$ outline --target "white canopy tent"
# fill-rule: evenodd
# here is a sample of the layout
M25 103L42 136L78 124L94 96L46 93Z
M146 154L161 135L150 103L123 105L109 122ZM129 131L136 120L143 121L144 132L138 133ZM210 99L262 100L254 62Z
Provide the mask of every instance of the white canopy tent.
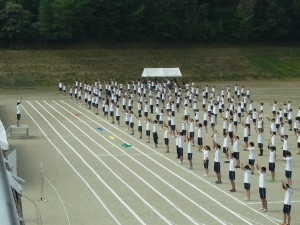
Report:
M182 76L181 72L179 68L144 68L142 75L142 77L182 77Z

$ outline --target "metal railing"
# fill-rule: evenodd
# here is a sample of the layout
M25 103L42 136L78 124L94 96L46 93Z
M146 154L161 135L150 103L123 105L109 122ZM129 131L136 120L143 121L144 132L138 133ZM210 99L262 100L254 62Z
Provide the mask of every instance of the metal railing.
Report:
M16 208L15 201L14 202L12 191L7 175L5 163L2 149L0 149L0 224L3 225L20 225ZM2 121L0 125L2 125L3 127Z

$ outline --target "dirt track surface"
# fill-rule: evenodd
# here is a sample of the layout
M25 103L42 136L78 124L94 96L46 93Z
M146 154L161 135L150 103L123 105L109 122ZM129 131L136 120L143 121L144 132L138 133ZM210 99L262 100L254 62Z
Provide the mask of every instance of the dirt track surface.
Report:
M201 153L195 148L193 158L194 170L188 170L187 146L184 142L184 157L183 164L178 164L175 148L175 139L169 136L171 153L166 154L163 142L163 131L159 129L159 147L155 149L152 138L150 144L146 144L145 127L143 127L143 139L138 139L137 119L135 135L131 136L129 131L125 130L124 118L122 115L120 128L110 122L101 113L97 116L83 105L70 100L69 96L59 96L55 87L44 89L22 90L0 90L0 111L1 119L6 127L15 123L16 100L23 96L22 123L30 126L30 139L9 139L10 148L18 150L18 166L19 176L26 180L23 189L24 194L31 197L39 207L44 225L61 225L70 224L74 225L123 224L249 224L278 224L282 219L282 210L284 195L280 180L285 178L284 170L286 162L278 160L276 164L276 181L272 183L266 181L268 206L268 212L262 213L257 210L261 207L258 189L258 171L251 178L251 200L247 202L243 200L245 196L243 185L243 171L236 169L237 193L229 193L230 183L228 179L228 164L223 163L225 157L223 153L221 161L222 184L216 186L213 168L214 152L210 152L209 177L203 177L204 172ZM265 102L265 115L271 114L271 102L277 100L279 105L291 98L295 117L300 103L300 82L245 82L240 84L250 88L251 96L257 109L259 100ZM291 131L286 130L289 137L289 148L293 156L293 169L292 224L298 224L300 220L300 202L299 185L300 157L297 153L297 140ZM27 225L37 225L35 209L32 204L23 198L24 219ZM269 122L265 119L264 146L264 156L255 158L260 165L268 167L268 151L266 147L269 139ZM248 153L242 150L243 129L240 125L237 133L240 137L241 162L248 163ZM41 197L41 162L46 178L43 191L46 201L38 201ZM212 145L212 132L209 128L209 134L204 133L204 144ZM222 121L219 117L217 128L219 132L219 141L222 145ZM282 158L280 138L277 138L277 157ZM253 131L249 141L254 141L256 148L257 134ZM221 83L207 83L210 87L214 84L219 91ZM121 147L125 143L133 144L130 148ZM266 177L270 179L269 170ZM177 127L181 127L177 119Z

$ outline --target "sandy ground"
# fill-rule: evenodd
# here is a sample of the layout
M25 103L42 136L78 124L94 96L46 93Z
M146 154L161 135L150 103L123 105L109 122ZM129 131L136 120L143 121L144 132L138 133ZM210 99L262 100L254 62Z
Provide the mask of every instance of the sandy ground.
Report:
M243 173L240 169L236 170L237 193L229 193L230 185L228 178L228 164L224 164L224 154L221 160L222 184L218 185L214 183L216 179L213 170L213 152L210 153L210 177L203 177L202 154L194 147L194 170L188 170L187 143L184 144L184 163L180 165L175 153L175 139L170 137L171 153L166 154L162 136L164 131L159 130L159 147L155 149L152 139L150 144L146 144L146 138L143 130L143 139L138 139L139 135L137 131L133 137L125 129L123 116L119 128L101 115L97 116L84 106L70 100L68 96L59 96L54 88L18 90L0 89L0 111L1 119L6 127L16 123L15 118L16 102L22 95L23 99L22 124L30 125L30 139L8 139L11 149L16 148L18 152L18 167L19 175L26 180L23 193L33 199L41 213L42 224L57 225L142 224L278 224L282 219L282 209L284 194L280 180L285 178L284 174L285 162L278 160L276 164L276 182L272 183L266 181L269 212L262 213L257 210L261 207L258 191L258 171L251 177L251 201L244 202L245 193L243 186ZM293 108L297 111L300 101L300 82L253 82L243 83L249 88L257 109L259 99L265 103L265 115L270 114L272 101L276 100L281 104L291 98ZM292 224L300 224L300 201L299 186L300 156L296 154L297 150L295 137L291 131L286 131L289 135L289 148L293 155L293 183ZM36 211L32 203L23 198L24 218L27 225L38 225ZM267 130L264 134L265 148L264 156L255 158L261 166L268 166L268 152L266 148L270 135ZM43 194L46 201L40 201L41 195L41 163L43 166L45 179ZM204 144L212 145L211 129L208 134L204 134ZM248 152L241 151L241 158L245 164L248 160ZM278 159L281 159L281 141L277 137ZM256 143L257 135L253 131L250 140ZM208 83L220 90L222 83ZM128 149L121 146L125 142L134 145ZM221 133L222 123L220 119L216 129ZM239 125L238 136L243 137L242 128ZM265 120L266 131L270 124ZM219 138L221 145L223 141L221 134ZM269 170L266 179L270 179ZM75 117L76 113L83 114ZM97 131L101 127L104 131ZM181 126L177 120L177 126Z

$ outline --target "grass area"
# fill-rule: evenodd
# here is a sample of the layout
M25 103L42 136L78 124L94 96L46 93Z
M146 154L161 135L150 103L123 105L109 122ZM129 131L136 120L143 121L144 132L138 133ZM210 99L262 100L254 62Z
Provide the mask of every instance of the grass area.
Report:
M224 80L228 81L232 80L276 79L283 79L300 78L300 47L232 47L200 46L180 48L155 48L131 47L116 47L82 50L20 50L16 51L6 50L0 50L0 87L30 87L55 85L58 78L68 83L75 79L91 80L94 79L107 79L114 78L124 82L127 79L139 78L144 67L180 67L183 74L183 80L207 81Z

